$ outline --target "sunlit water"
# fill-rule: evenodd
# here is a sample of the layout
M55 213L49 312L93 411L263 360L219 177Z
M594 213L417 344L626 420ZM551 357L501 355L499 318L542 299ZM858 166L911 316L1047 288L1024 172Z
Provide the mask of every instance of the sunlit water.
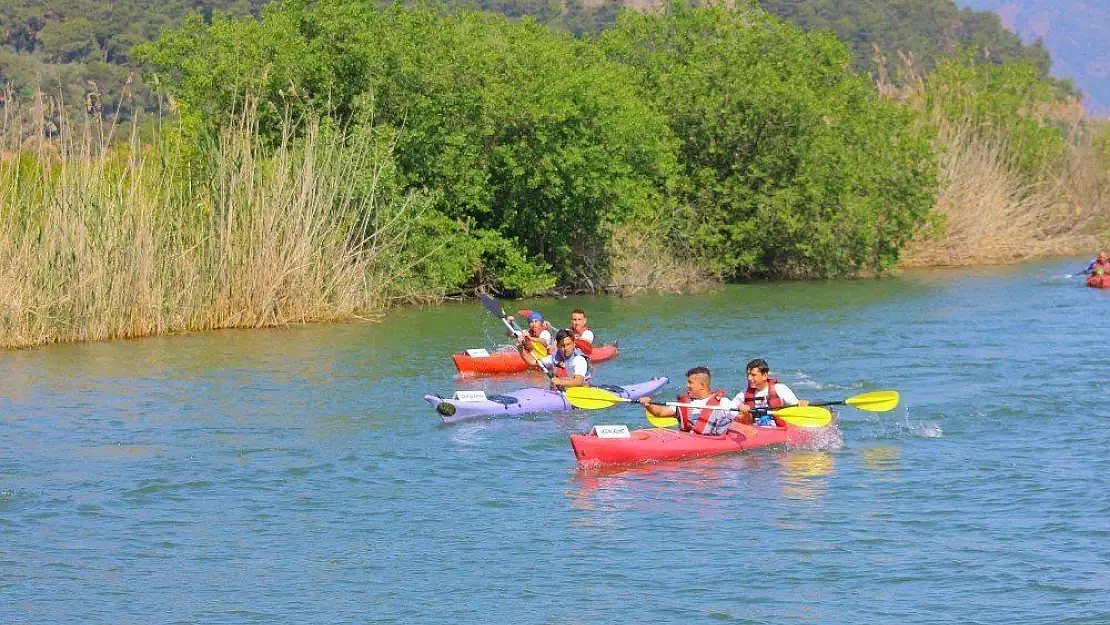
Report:
M668 374L672 396L690 365L710 365L716 384L737 392L743 383L743 363L760 355L804 398L835 399L870 390L898 389L904 402L893 414L840 411L841 438L817 449L772 450L616 471L582 472L576 469L566 436L600 422L642 426L642 411L629 407L442 425L420 395L466 388L507 391L528 378L457 379L448 355L455 349L491 346L502 338L498 324L475 302L391 314L383 324L219 333L0 353L0 623L637 623L658 622L805 623L1110 623L1110 362L1106 339L1110 296L1063 277L1083 264L1074 260L992 269L920 272L886 280L739 286L693 297L578 298L522 302L561 320L583 305L600 337L621 339L621 356L597 368L599 382L622 384Z

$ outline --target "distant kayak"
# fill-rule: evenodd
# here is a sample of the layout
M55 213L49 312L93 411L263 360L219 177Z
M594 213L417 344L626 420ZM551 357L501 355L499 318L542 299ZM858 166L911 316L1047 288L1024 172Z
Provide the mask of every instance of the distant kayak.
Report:
M527 388L503 394L486 396L481 399L468 399L464 393L455 393L459 398L445 398L438 395L425 395L424 400L428 402L442 418L445 423L452 423L481 416L507 416L549 411L572 410L571 406L563 392L537 388ZM596 385L625 398L633 399L652 394L667 383L667 377L658 377L646 382L622 386L606 385Z
M810 429L788 425L777 427L759 427L734 422L730 427L730 431L722 436L707 436L661 428L630 431L628 438L600 438L595 433L570 435L570 442L578 464L584 468L655 461L666 461L728 453L790 443L802 443L810 437Z
M483 350L469 350L470 354L466 352L453 354L452 359L459 373L472 374L501 374L522 373L528 370L528 366L516 350L494 352L483 355ZM618 347L615 343L610 345L602 345L594 348L589 358L590 364L594 364L615 358L618 354Z
M1110 274L1096 274L1088 277L1086 281L1086 286L1093 288L1110 288Z

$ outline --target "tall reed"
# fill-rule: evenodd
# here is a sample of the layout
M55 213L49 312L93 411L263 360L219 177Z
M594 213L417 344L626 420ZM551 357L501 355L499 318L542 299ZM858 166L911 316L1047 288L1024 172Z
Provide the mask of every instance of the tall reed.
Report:
M905 88L894 87L886 78L886 60L879 56L879 92L920 110L923 122L936 128L936 151L938 159L938 192L932 226L920 232L899 256L902 266L962 265L1010 262L1040 256L1087 252L1098 246L1100 234L1110 227L1110 188L1107 167L1092 148L1091 124L1075 99L1057 101L1052 107L1030 106L1019 113L1046 126L1055 126L1067 135L1066 149L1030 175L1018 165L1023 150L1037 149L1019 142L996 125L987 124L970 113L952 117L951 110L973 111L976 106L959 86L943 86L928 97L926 79L915 72L912 57L900 55Z
M136 129L121 141L94 118L50 127L43 112L5 108L1 134L4 150L0 163L0 346L27 347L56 342L97 340L220 328L273 326L295 322L349 319L379 311L394 294L393 281L401 271L398 249L405 244L408 220L422 208L419 201L402 196L383 180L392 172L391 148L375 138L326 130L312 119L299 127L290 120L274 143L266 144L257 134L255 105L250 101L214 140L203 146L185 145L175 127L160 127L153 142L142 142Z

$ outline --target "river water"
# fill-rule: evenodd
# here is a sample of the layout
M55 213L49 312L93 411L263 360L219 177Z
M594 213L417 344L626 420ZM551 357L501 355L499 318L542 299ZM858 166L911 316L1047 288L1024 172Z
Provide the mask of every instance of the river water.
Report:
M813 449L771 450L615 471L578 471L566 437L600 422L642 426L642 412L629 406L443 425L420 396L459 388L512 389L528 378L457 379L448 355L455 349L491 346L502 339L498 324L474 301L393 313L380 324L237 331L0 353L0 622L21 623L1086 623L1110 623L1110 367L1105 332L1110 296L1062 276L1084 265L1077 258L1002 268L916 272L881 280L743 285L691 297L580 298L524 301L562 322L576 305L585 307L600 338L620 338L621 356L596 368L599 383L629 383L667 374L666 400L678 391L684 370L699 363L713 368L715 385L741 390L744 363L759 355L802 397L821 401L884 388L900 390L903 402L894 413L839 412L841 439Z

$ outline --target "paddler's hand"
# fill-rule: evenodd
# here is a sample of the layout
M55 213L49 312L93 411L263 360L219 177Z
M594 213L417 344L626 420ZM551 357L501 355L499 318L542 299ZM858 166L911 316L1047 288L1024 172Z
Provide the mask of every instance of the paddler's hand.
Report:
M649 408L652 402L650 397L644 396L645 397L641 397L637 400L645 409Z
M807 400L799 400L797 405L800 407L804 407L809 405L809 401Z

